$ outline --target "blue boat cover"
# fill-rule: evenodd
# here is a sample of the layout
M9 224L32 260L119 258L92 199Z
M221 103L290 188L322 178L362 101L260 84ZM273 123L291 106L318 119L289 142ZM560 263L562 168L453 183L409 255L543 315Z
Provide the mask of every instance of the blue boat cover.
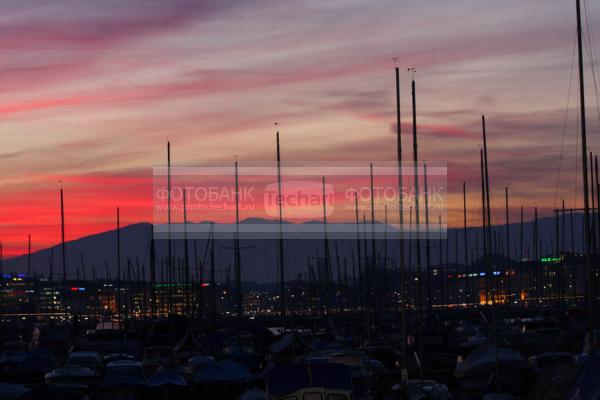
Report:
M25 394L31 390L24 385L7 383L0 383L0 398L4 400L12 400L21 398Z
M177 370L171 369L164 369L158 371L148 379L147 385L152 388L153 387L159 387L168 385L175 386L179 386L186 387L187 383L181 374Z
M101 391L119 387L144 387L145 383L143 370L140 362L132 362L122 361L108 364L105 376L104 381L100 386Z
M300 389L310 387L323 387L331 389L345 390L352 391L353 387L352 380L352 372L350 367L342 364L325 363L323 364L309 364L282 366L274 367L270 372L267 381L267 392L269 397L282 394L293 392Z
M43 351L34 351L29 353L28 353L19 365L19 370L24 373L35 373L52 370L59 364L56 359L51 353Z
M267 400L266 393L263 391L257 388L252 388L240 396L238 400Z
M249 370L254 371L258 369L259 363L256 358L252 355L247 353L240 350L236 350L226 358L237 363L243 365L249 369Z
M31 390L24 394L19 400L81 400L85 395L62 389L45 384L32 386Z
M224 360L216 362L207 365L203 368L197 371L194 377L194 383L247 383L251 382L253 378L249 370L245 366L229 360Z

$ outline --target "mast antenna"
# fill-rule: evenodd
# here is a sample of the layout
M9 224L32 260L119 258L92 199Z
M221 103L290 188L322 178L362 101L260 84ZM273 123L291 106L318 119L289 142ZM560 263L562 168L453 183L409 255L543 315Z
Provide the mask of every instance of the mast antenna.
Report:
M409 67L411 68L407 68L407 71L411 72L412 78L414 80L415 75L417 71L417 68L415 67Z

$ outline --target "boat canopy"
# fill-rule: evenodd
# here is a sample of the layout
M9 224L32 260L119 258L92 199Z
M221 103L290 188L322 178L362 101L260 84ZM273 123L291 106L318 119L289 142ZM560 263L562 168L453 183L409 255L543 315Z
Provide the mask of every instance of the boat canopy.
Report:
M328 364L293 365L281 366L275 367L271 370L267 380L267 392L269 397L290 393L304 388L315 387L352 391L353 387L352 380L352 373L350 367L340 364Z
M194 383L229 383L233 384L238 383L247 383L252 382L253 378L249 370L245 366L229 360L222 360L220 361L208 364L203 368L197 371L194 377Z

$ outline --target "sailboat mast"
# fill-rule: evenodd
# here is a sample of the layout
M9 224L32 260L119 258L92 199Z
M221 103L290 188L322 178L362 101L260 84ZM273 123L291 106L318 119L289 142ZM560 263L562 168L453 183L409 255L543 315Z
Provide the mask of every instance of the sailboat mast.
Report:
M377 286L379 279L378 280L377 262L375 230L375 221L374 188L373 165L374 164L370 163L370 183L371 223L371 252L372 256L371 271L371 275L370 276L375 278L370 282L369 289L369 298L373 298L372 299L376 308L378 305L377 296L372 296L371 293L375 294L379 289Z
M398 179L399 224L399 262L400 284L401 318L402 340L402 364L403 384L407 383L404 378L408 379L406 365L406 320L405 273L405 256L404 231L403 194L402 152L401 129L400 87L399 70L397 66L395 69L396 93L396 109L397 157Z
M172 290L171 285L173 282L172 275L173 271L172 266L172 251L171 228L171 158L170 143L168 140L167 145L167 203L167 223L168 233L167 244L168 248L167 263L167 276L168 308L168 312L172 314L172 301L173 303L172 294Z
M62 246L61 244L62 256L63 278L63 282L66 282L67 278L66 254L65 243L65 233L64 210L64 203L63 190L61 187L60 192L60 199L61 221L61 240Z
M212 325L214 329L216 329L217 319L217 313L216 290L215 265L215 257L214 244L215 240L214 235L214 224L215 223L211 222L210 235L209 234L210 248L210 260L211 258L210 267L210 284L211 306Z
M425 221L426 245L425 243L426 251L426 268L427 286L427 290L428 308L431 313L432 310L432 304L433 300L431 288L431 282L432 278L431 274L430 261L430 249L429 226L429 204L428 187L427 166L424 162L423 166L424 184L425 217Z
M524 251L523 245L524 247L524 209L522 205L520 208L520 239L519 258L518 262L521 264L523 261L524 255L523 251ZM528 295L524 293L524 273L522 273L520 280L520 291L523 296L522 301L523 305L525 305L527 300L526 296Z
M30 280L32 278L31 271L31 236L32 235L28 234L28 256L27 261L28 267L27 271L27 276Z
M151 229L150 248L150 267L151 289L151 314L153 318L157 318L156 301L156 253L154 235L154 230L152 225Z
M590 209L590 252L592 257L596 256L595 239L595 198L594 179L593 158L593 154L590 150L589 157L590 189L591 206Z
M323 241L324 249L324 257L325 281L327 297L327 301L326 306L329 308L331 305L333 293L332 286L333 286L331 270L330 254L329 247L327 231L327 214L326 201L325 182L325 178L323 175L322 180L322 196L323 218L323 225L324 243Z
M419 202L418 154L417 133L416 110L416 86L414 76L414 68L412 68L413 78L411 83L413 132L413 152L414 174L415 196L415 225L416 231L416 262L418 282L417 289L418 294L417 296L419 343L419 357L422 364L423 360L423 319L422 276L421 253L420 249ZM423 367L421 363L420 372L420 377L423 378Z
M581 128L582 170L584 209L585 261L587 280L587 296L588 328L588 333L590 340L590 351L595 351L595 343L592 339L594 326L593 317L592 276L590 250L591 250L589 197L587 162L587 135L586 126L585 103L584 73L583 68L583 48L582 37L581 14L580 0L576 0L577 28L578 54L579 83Z
M357 260L358 269L359 289L359 300L361 304L361 308L365 306L364 301L365 297L362 292L363 286L363 274L361 254L360 229L360 225L358 203L358 190L355 193L355 208L356 230Z
M388 230L387 232L388 224L388 214L387 203L384 207L384 250L382 267L383 271L383 276L382 274L383 280L383 306L386 310L388 306L388 277L387 275L388 271L387 267L388 261L388 240L387 236Z
M463 181L463 228L464 260L464 264L465 300L465 304L469 304L468 297L468 292L469 286L468 282L470 273L469 274L468 260L467 221L467 207L466 186L466 182Z
M117 295L116 299L117 305L117 312L118 320L121 321L121 254L120 231L120 210L118 206L116 209L116 221L117 227L116 231L117 239L117 288L116 286Z
M557 267L555 277L557 282L553 285L555 288L555 294L556 298L557 310L560 310L561 304L560 288L561 284L561 276L562 263L559 262ZM559 210L555 208L555 235L556 239L555 244L555 256L558 257L560 256L560 225Z
M509 188L505 186L505 206L506 228L506 261L507 265L505 279L507 285L507 289L505 295L507 307L510 307L511 291L511 283L512 275L510 271L510 236L509 213Z
M594 246L596 249L596 253L600 255L600 179L598 173L598 159L597 155L594 156L595 170L595 183L597 200L596 203L597 208L596 212L595 235L594 234L595 239Z
M191 304L190 300L191 296L190 287L191 287L190 276L189 249L188 237L187 226L187 191L184 187L183 192L183 201L184 243L184 252L185 274L185 283L184 288L181 292L185 294L184 304L186 307L187 316L191 314Z
M481 192L482 214L483 251L483 257L484 263L487 263L487 243L486 236L487 238L486 229L486 215L485 192L484 163L483 149L480 148L480 164L481 186ZM488 305L489 279L489 275L486 265L485 272L485 304Z
M566 248L566 231L565 233L566 227L566 223L565 225L566 219L566 215L565 202L563 198L562 200L562 204L561 223L561 231L562 235L561 246L561 253L565 254ZM600 213L599 215L599 220L600 218Z
M437 278L440 295L439 296L439 304L442 305L447 306L448 303L446 298L445 283L446 278L447 274L445 272L443 262L443 242L442 235L440 235L439 244L438 242L439 252L439 271L438 276L441 278ZM438 217L438 223L441 228L442 222L442 217L440 214ZM448 233L446 239L446 241L448 237Z
M488 253L492 256L492 260L488 260L488 269L492 268L493 256L493 251L491 239L491 216L489 175L488 170L487 140L486 127L485 120L485 116L482 115L482 122L483 144L484 163L485 179L486 208L487 224L488 228L487 233L487 247L489 251ZM492 277L492 284L494 284L494 280ZM494 300L492 297L492 303Z
M280 312L282 328L285 332L286 312L285 279L284 254L283 231L283 211L282 207L283 199L282 191L281 172L280 142L279 137L279 130L277 130L276 135L277 157L277 168L278 190L278 195L277 199L279 219L279 238L278 242L279 252L279 266L280 306Z
M538 236L538 210L536 205L534 208L534 218L533 241L534 259L534 263L536 270L536 307L539 309L541 301L541 290L542 286L540 272L540 267L538 264L539 260L538 245L539 241Z
M235 280L236 309L238 318L243 317L243 300L241 278L241 260L240 251L239 228L239 196L238 163L239 162L235 161L235 217L236 225L234 245Z
M499 351L497 341L496 316L495 304L496 302L496 279L494 275L493 260L493 250L491 240L491 229L490 192L488 166L486 129L485 120L485 116L482 115L483 149L483 157L485 176L485 193L486 207L485 207L487 219L487 245L486 247L488 251L484 256L487 265L486 277L490 276L492 287L491 299L492 317L492 322L493 340L495 348L495 362L498 390L500 384L499 379L500 375L499 366Z

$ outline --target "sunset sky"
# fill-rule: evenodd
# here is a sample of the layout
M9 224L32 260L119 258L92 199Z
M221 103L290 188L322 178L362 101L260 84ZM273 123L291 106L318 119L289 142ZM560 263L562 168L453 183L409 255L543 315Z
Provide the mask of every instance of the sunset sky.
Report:
M480 123L481 113L487 117L492 198L496 208L504 207L504 186L509 185L515 219L522 204L529 219L536 204L544 216L564 198L568 207L580 204L580 174L576 177L578 142L575 1L541 0L375 0L217 1L195 0L61 0L50 1L6 0L0 4L0 205L0 235L5 257L22 253L31 233L34 251L60 241L59 180L65 190L67 240L114 228L115 207L120 205L123 224L152 220L152 168L166 164L166 140L171 140L174 165L193 166L218 161L274 160L275 120L280 122L283 160L391 161L395 159L395 111L394 56L400 61L405 158L411 158L410 77L407 67L416 67L420 159L448 162L449 224L462 224L462 180L466 181L471 205L469 224L478 224ZM589 49L586 55L589 151L600 152L600 117ZM600 31L600 3L589 2L589 33L593 56L597 56ZM503 221L502 211L496 210L495 221Z

